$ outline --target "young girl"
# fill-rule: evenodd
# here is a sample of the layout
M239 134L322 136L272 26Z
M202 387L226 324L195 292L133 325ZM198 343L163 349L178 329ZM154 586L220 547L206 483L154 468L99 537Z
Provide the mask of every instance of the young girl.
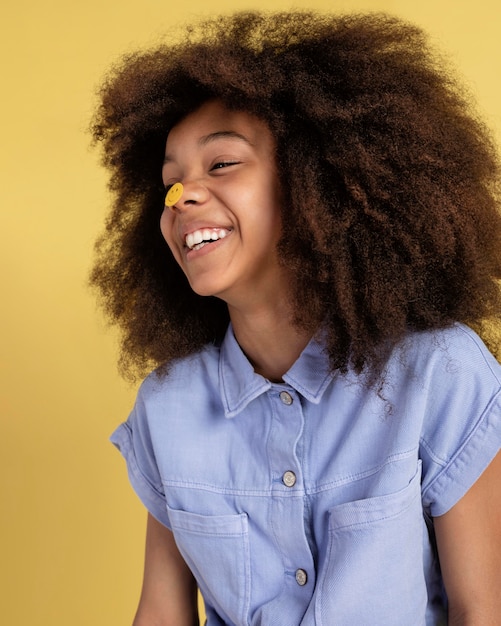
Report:
M131 482L149 511L143 591L134 626L196 624L196 586L204 596L208 625L297 626L414 626L445 624L501 625L501 367L469 326L500 318L501 222L499 211L499 163L491 139L453 79L439 67L420 30L384 15L338 17L299 12L269 15L250 13L214 19L187 31L184 41L127 57L106 81L92 131L103 146L115 199L92 276L109 316L123 329L122 365L129 373L159 366L142 384L133 412L111 437L127 460Z

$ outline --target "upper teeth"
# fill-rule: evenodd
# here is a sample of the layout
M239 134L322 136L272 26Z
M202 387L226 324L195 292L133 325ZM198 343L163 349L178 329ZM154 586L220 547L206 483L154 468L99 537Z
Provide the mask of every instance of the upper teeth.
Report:
M191 249L205 241L214 241L223 238L227 236L228 232L227 230L218 228L214 229L205 228L203 229L194 231L186 235L185 242L186 246Z

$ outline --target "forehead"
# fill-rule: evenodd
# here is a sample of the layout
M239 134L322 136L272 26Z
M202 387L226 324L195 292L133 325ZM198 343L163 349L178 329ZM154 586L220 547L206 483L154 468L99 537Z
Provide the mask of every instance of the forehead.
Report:
M202 146L219 139L232 140L246 143L252 147L258 148L264 144L268 147L274 144L273 137L266 123L257 117L245 111L231 110L219 101L210 101L185 117L169 131L166 144L166 150L167 154L181 146L192 143Z

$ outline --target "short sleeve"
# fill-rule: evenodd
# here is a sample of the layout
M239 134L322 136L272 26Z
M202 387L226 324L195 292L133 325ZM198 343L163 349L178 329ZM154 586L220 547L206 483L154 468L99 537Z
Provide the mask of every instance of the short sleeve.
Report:
M459 501L478 479L501 448L501 367L474 332L460 325L455 339L449 343L447 351L442 360L442 364L446 363L445 373L434 377L424 429L421 440L421 452L425 474L422 487L423 504L432 516L443 515Z
M167 527L170 528L167 512L164 492L154 453L145 407L140 392L133 410L126 422L122 424L115 430L110 439L113 444L118 448L126 461L129 478L132 486L140 499L149 512L160 522Z

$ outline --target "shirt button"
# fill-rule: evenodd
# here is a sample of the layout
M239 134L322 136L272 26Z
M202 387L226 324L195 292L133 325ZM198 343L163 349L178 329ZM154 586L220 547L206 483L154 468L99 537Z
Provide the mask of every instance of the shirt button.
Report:
M293 487L296 483L296 476L294 472L290 471L286 471L283 475L282 480L285 486L289 487Z
M291 395L287 392L286 391L282 391L279 395L280 395L280 399L284 404L289 406L293 403L293 399Z
M305 570L301 569L297 569L295 575L296 581L299 586L303 586L306 585L307 581L307 574Z

